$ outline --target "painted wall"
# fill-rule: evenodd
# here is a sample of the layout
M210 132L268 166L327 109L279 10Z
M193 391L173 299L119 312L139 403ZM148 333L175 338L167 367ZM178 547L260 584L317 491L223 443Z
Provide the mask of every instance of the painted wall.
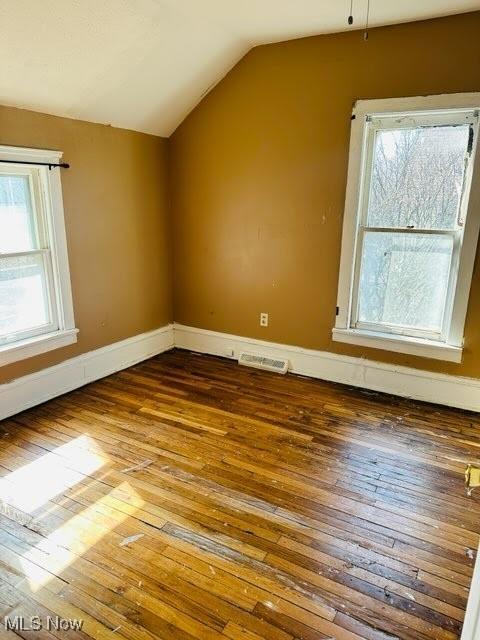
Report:
M352 104L358 99L408 96L480 90L480 12L469 14L372 30L366 43L359 32L320 36L259 47L251 51L186 119L170 140L174 270L174 315L176 322L208 329L460 375L480 377L480 262L477 258L467 320L464 360L460 365L331 342L331 329L334 324ZM270 313L270 327L259 327L259 312Z
M62 171L63 194L76 326L80 330L76 344L0 368L0 383L60 362L68 358L140 333L163 326L172 321L167 182L167 141L161 138L101 125L51 116L18 109L0 107L0 144L62 150L72 168Z

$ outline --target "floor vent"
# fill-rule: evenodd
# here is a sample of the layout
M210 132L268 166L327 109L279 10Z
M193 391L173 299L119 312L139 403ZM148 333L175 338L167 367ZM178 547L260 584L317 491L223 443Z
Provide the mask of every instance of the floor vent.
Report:
M288 371L288 360L275 359L258 355L254 355L245 353L241 353L238 360L240 365L248 366L284 374Z

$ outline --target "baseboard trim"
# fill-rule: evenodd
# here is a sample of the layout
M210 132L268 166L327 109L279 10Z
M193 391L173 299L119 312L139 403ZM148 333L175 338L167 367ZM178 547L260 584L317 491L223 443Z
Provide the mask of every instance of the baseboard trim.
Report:
M187 326L174 323L174 342L176 347L231 358L237 358L241 350L289 360L289 370L294 373L409 398L480 412L480 380L431 372L407 367L393 365L370 360L259 340Z
M236 359L242 350L289 360L289 371L294 373L405 397L480 412L480 380L464 377L441 374L325 352L191 327L175 323L149 332L143 333L67 360L54 366L0 385L0 420L15 414L166 351L174 347Z
M173 348L174 344L173 324L170 324L155 330L146 332L86 353L40 371L0 385L0 420L73 390L95 380L106 376Z

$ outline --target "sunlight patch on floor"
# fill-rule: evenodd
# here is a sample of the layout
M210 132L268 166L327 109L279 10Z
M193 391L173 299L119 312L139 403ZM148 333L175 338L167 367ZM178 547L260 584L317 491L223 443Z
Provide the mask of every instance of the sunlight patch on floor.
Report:
M82 435L12 472L0 479L0 501L8 506L17 508L26 513L31 513L56 496L84 480L84 476L95 472L108 462L108 459L93 439L87 435Z
M36 591L46 585L53 576L58 576L68 567L72 565L87 551L107 535L132 514L109 509L110 495L107 494L74 516L43 539L33 548L24 554L21 559L22 571L27 578L31 589ZM132 512L143 506L144 502L128 482L124 482L117 488L128 500L136 505ZM109 515L108 519L102 516L104 506ZM77 569L81 572L81 566Z

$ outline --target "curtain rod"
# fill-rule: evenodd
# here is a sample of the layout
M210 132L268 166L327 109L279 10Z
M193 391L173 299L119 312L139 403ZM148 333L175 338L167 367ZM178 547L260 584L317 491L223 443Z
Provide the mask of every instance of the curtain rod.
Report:
M54 163L44 162L26 161L4 160L0 159L0 164L3 163L34 165L48 166L49 170L56 167L68 169L71 166L67 163Z

